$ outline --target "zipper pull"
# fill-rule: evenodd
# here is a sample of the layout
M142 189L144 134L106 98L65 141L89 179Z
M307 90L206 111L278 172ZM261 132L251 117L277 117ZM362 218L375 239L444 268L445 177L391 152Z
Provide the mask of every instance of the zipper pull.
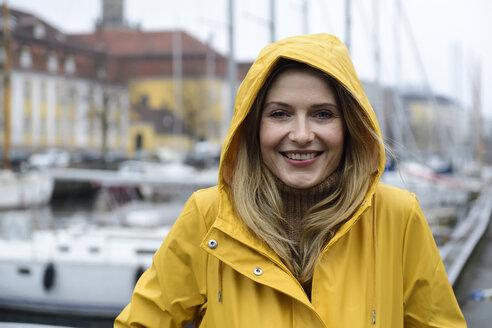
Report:
M372 312L372 322L374 326L376 322L375 311L374 309Z

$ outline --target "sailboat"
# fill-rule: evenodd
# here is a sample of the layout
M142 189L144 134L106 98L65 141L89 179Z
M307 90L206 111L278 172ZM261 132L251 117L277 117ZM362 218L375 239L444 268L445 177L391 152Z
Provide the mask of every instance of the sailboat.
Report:
M0 239L0 308L21 310L34 312L96 317L113 317L121 311L130 298L136 281L151 264L153 255L170 229L166 225L152 229L121 227L104 227L83 225L54 230L35 230L29 240L12 240Z

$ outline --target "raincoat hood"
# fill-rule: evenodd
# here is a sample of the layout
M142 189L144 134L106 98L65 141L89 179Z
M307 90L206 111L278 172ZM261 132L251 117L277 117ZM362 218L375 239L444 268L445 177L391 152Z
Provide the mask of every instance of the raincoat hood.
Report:
M328 74L334 78L349 91L359 104L361 109L365 111L380 138L381 134L375 113L368 100L353 65L346 47L339 39L332 35L323 33L290 37L268 45L262 50L248 72L238 91L234 108L234 113L227 136L223 144L219 175L219 186L232 183L236 155L238 148L238 142L241 137L241 125L252 107L258 93L265 82L278 59L283 58L303 63L315 68ZM368 197L374 192L377 182L384 171L385 163L385 155L384 148L382 144L374 147L375 166L377 171L377 177L368 193Z

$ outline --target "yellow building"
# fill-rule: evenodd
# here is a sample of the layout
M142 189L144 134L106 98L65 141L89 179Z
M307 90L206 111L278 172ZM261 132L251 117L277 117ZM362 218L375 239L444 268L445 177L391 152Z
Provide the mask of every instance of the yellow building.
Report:
M132 110L128 140L128 151L132 153L139 151L151 152L159 148L171 148L183 153L190 152L197 141L207 140L220 145L222 128L227 122L223 121L226 113L227 93L226 58L204 43L182 31L145 32L127 28L101 30L94 33L76 36L89 44L105 44L108 58L108 71L111 81L125 81L128 88ZM248 65L241 65L238 71L238 81L243 78Z
M432 98L426 96L418 93L407 93L404 98L408 115L410 125L417 149L421 151L444 153L453 149L457 150L465 147L470 140L470 115L461 106L449 99L440 96Z

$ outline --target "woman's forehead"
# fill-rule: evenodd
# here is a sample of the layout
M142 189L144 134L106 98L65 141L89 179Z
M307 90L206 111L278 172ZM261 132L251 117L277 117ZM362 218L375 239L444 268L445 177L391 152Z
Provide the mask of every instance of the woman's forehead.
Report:
M304 99L307 97L318 101L327 102L325 101L336 103L335 93L331 85L324 76L312 70L300 69L289 69L279 73L272 82L269 87L266 94L265 101L274 101L280 99L295 101L298 97Z

